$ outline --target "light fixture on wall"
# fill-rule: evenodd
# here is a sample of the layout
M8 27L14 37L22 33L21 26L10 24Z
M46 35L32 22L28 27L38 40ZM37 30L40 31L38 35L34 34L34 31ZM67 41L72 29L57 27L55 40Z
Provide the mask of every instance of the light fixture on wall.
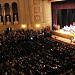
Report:
M35 26L37 29L40 28L40 24L36 24Z
M21 27L23 29L27 29L27 25L26 24L22 24Z

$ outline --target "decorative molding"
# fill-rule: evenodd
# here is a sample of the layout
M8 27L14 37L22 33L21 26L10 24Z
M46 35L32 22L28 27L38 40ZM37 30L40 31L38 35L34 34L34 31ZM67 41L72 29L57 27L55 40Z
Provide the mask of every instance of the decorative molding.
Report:
M34 7L34 13L40 13L40 7Z
M36 22L40 22L40 15L34 15L34 21Z
M43 4L42 0L30 0L30 15L31 19L31 23L33 26L35 22L35 24L38 23L42 23L43 21Z
M40 0L33 0L33 5L35 5L40 4Z

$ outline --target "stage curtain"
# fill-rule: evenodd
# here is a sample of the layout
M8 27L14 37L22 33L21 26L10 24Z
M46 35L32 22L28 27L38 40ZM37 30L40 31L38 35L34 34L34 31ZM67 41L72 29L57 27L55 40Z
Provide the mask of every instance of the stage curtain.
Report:
M60 28L64 27L62 25L62 10L57 10L57 25L60 25Z
M63 9L56 11L58 12L57 15L57 24L60 25L61 28L65 26L65 25L69 25L68 26L74 22L75 22L75 9Z
M53 12L52 19L53 17L52 25L55 21L56 24L60 25L60 28L64 27L64 25L69 25L73 23L74 21L75 23L75 0L74 2L64 1L62 2L53 2L52 5L52 14Z

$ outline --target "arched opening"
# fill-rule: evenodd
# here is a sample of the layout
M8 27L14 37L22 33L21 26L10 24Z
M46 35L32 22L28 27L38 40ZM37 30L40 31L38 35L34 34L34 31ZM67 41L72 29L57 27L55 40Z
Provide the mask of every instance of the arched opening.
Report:
M0 24L3 24L3 20L2 11L1 3L0 5Z
M13 19L14 25L16 23L17 24L19 20L18 17L18 12L17 3L13 2L15 3L12 3L12 9L13 15Z
M9 4L7 3L4 4L5 12L4 14L5 18L5 23L8 24L11 22L10 10Z

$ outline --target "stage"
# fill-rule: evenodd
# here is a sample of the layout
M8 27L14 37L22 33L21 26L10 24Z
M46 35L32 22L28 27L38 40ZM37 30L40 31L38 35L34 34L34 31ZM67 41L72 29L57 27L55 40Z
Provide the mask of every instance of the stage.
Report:
M52 33L52 38L54 38L62 41L65 42L73 44L75 44L74 41L75 43L75 32L68 32L64 31L61 29L59 30L54 30L50 33Z

